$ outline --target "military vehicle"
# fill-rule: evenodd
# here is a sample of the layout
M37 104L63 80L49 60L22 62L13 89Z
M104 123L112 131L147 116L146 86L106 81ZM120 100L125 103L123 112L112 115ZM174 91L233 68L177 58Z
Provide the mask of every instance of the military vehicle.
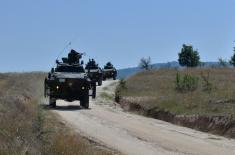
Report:
M89 108L89 96L95 97L96 93L96 85L89 78L85 72L85 70L83 67L83 62L82 60L80 64L80 58L81 60L83 54L79 53L74 50L71 50L67 57L62 58L62 63L57 60L56 61L56 67L51 69L51 72L48 73L48 77L46 78L45 79L44 85L45 89L44 91L45 97L49 96L49 105L53 107L56 107L56 100L58 99L62 99L68 101L80 100L80 105L85 108ZM93 95L89 95L89 90L91 90Z
M103 73L100 67L96 63L94 59L89 59L89 61L86 65L85 70L88 76L92 81L96 83L97 82L98 82L98 86L101 86L102 84L103 77Z
M110 79L108 78L113 78L113 80L116 80L117 75L117 71L115 67L113 66L111 62L109 62L104 66L103 71L103 80Z

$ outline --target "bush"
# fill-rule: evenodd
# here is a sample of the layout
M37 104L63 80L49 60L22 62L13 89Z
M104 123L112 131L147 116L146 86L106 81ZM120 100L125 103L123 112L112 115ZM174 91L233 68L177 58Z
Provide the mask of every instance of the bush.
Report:
M212 83L210 81L210 72L208 71L206 75L202 72L201 73L201 77L204 83L203 84L203 90L207 92L211 92L213 87Z
M126 82L124 79L120 79L119 83L115 90L115 100L117 103L120 102L121 96L121 92L122 90L126 90L127 89Z
M233 52L234 50L234 53L231 58L229 62L231 65L235 66L235 46Z
M127 89L126 85L126 81L122 78L123 79L120 79L119 83L119 87L122 89Z
M218 58L218 62L220 67L228 67L229 63L224 59L222 58Z
M177 72L176 77L176 89L181 92L186 92L191 91L191 92L197 89L198 85L198 77L193 76L188 74L186 74L182 76L181 76L179 72Z

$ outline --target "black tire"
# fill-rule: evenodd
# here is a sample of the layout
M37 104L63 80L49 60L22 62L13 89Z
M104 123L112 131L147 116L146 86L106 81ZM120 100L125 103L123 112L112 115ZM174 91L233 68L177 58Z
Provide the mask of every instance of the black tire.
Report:
M113 80L116 80L116 76L113 76Z
M57 107L56 106L56 99L51 97L49 97L49 106L53 108Z
M98 82L98 86L101 86L102 84L102 78L100 78Z
M45 77L44 84L44 97L48 96L47 95L47 83L46 85L47 81L46 83L47 79Z
M95 99L96 97L96 84L93 84L92 91L92 98Z
M80 101L80 104L83 108L88 109L89 107L89 90L88 92L84 94Z

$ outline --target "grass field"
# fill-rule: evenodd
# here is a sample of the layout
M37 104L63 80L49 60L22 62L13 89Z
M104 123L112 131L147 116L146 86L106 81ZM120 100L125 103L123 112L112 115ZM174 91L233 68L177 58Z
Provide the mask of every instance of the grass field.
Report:
M205 69L199 68L178 69L165 69L146 71L137 74L119 82L119 85L116 90L115 99L125 110L162 120L203 131L225 136L235 138L235 70L231 68L209 68ZM186 81L191 81L186 84L190 89L182 91L176 81L185 81L181 79L186 79ZM177 75L180 75L181 80L177 80ZM197 83L192 87L192 83ZM187 79L194 79L192 81Z
M187 69L179 71L174 69L165 69L149 71L142 72L135 75L131 77L126 80L126 85L127 89L121 89L121 96L130 100L134 100L140 104L143 108L150 109L156 107L169 111L175 114L196 114L205 115L222 114L220 115L229 114L235 115L235 70L227 68L216 68L212 69ZM176 90L176 76L177 72L183 75L188 74L193 76L198 79L198 85L196 90L194 91L181 92ZM201 76L208 76L209 73L209 79L211 90L209 91L205 90L205 82Z
M38 72L34 72L30 73L10 73L0 74L0 155L46 155L95 155L111 155L113 152L90 141L75 133L63 124L54 113L52 113L39 105L43 96L43 81L46 74Z

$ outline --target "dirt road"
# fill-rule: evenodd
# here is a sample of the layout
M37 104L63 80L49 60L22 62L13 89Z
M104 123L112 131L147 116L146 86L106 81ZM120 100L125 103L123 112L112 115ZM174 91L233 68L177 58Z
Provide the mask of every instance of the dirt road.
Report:
M117 150L123 154L132 155L173 155L177 154L196 155L231 155L235 154L235 140L231 140L223 137L213 135L174 125L158 120L124 112L114 103L107 97L103 98L99 96L109 96L103 92L111 94L113 93L114 84L111 83L114 81L105 81L101 87L98 87L97 91L98 95L97 99L91 101L91 105L89 110L80 109L79 102L75 102L71 103L63 101L57 101L58 108L54 111L59 114L66 123L80 133L89 138L110 148Z

